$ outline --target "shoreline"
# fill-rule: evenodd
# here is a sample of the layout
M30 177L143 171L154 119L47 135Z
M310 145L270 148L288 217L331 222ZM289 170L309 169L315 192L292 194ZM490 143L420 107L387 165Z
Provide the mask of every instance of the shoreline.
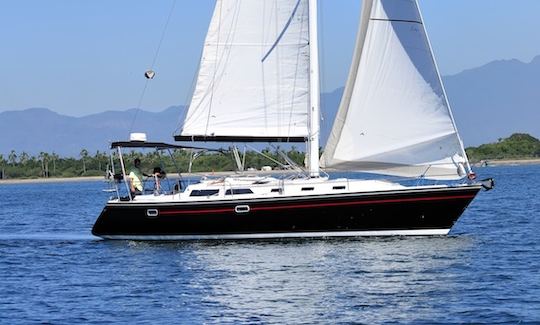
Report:
M540 164L540 158L533 158L529 159L490 159L482 160L473 164L474 166L481 167L487 167L502 166L523 165L527 165Z
M102 176L87 176L83 177L69 177L61 178L63 177L43 178L21 179L0 179L0 185L23 184L57 183L79 182L84 181L108 181ZM471 164L476 167L516 166L540 164L540 158L533 159L518 159L484 160ZM189 176L201 177L206 176L212 177L213 176L226 176L235 174L235 171L221 171L219 172L200 172L188 174L182 174L184 177ZM295 173L294 171L280 170L273 170L271 171L251 171L243 173L246 175L267 175L278 174Z
M6 179L0 180L0 185L25 184L57 183L79 182L84 181L108 181L104 176L82 176L80 177L60 177L42 178L20 179ZM208 177L221 176L226 176L235 174L235 171L222 171L218 172L201 172L193 173L189 174L185 173L182 174L183 177L188 177L190 176L197 177L210 176ZM251 171L243 173L246 175L264 175L293 173L295 172L283 170L273 170L271 171ZM174 173L172 177L178 176Z
M59 177L43 178L21 179L4 179L0 180L0 186L6 184L6 185L11 184L20 184L43 183L65 183L69 182L92 181L96 181L105 180L104 176L88 176L84 177L63 177L65 178Z

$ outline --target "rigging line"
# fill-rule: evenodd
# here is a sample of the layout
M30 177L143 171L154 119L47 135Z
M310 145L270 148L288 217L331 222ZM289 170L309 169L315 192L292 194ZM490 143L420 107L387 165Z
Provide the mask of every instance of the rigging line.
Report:
M171 135L174 136L177 132L177 134L181 134L185 125L189 122L191 116L188 114L190 111L191 105L198 80L202 60L204 51L204 45L200 52L199 57L198 63L194 74L193 74L188 93L185 94L184 104L182 108L183 112L180 114L178 114L177 121L177 126Z
M305 169L301 167L289 157L288 156L286 152L279 149L279 147L277 147L272 144L270 144L275 151L289 164L291 168L299 172L305 172Z
M285 167L285 165L278 161L274 159L270 156L265 154L261 151L252 146L248 145L248 148L252 149L254 151L262 156L279 165L282 167Z
M140 110L140 107L142 103L143 99L149 83L150 79L147 79L145 82L141 95L140 95L138 103L135 109L135 114L132 120L128 134L129 137L129 133L130 135L132 131L138 114Z
M170 136L174 136L176 133L180 134L185 124L189 117L188 113L191 105L191 101L192 101L196 83L200 69L202 54L202 52L199 56L199 62L196 69L195 73L192 78L189 91L185 96L184 104L182 108L183 112L180 114L178 114L177 121L177 127Z
M177 0L173 0L172 4L167 17L166 22L162 30L161 36L159 41L158 46L154 55L150 69L151 70L153 69L157 60L160 50L162 44L170 21L176 4ZM141 106L143 100L149 83L151 79L147 79L144 86L136 108L135 114L132 120L131 127L130 125L129 133L131 133Z
M438 78L439 84L441 88L444 98L448 113L454 129L456 135L461 148L462 153L465 160L466 165L468 172L468 174L473 172L468 159L466 151L461 138L458 131L457 127L448 98L436 59L435 58L429 37L427 33L426 26L422 23L425 40L429 49L430 56ZM417 0L414 3L420 19L421 23L424 21L421 10L419 8Z
M166 34L166 32L176 5L177 0L173 0L173 2L169 11L167 19L163 29L162 32L153 60L151 66L151 68L153 68L158 57L161 47L163 41Z

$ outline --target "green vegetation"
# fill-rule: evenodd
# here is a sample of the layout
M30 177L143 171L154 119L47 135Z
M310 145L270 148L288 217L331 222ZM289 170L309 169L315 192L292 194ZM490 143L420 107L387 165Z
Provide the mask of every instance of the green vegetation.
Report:
M92 156L86 149L82 149L78 158L68 157L61 157L54 153L41 152L37 157L24 152L18 153L12 150L7 157L0 154L0 178L27 178L62 177L95 176L104 176L110 163L110 158L108 154L98 151ZM175 162L180 172L187 172L192 152L180 150L173 152L174 163L168 152L158 153L154 150L145 152L132 151L124 152L124 160L128 169L132 166L134 158L141 158L143 170L150 172L153 167L159 166L167 172L172 173L176 172ZM230 152L219 153L215 152L205 152L194 159L191 172L234 171L236 165ZM263 166L279 167L279 164L253 151L246 151L245 167L259 169ZM296 164L303 165L304 153L293 148L286 153ZM275 150L265 149L262 153L281 163L286 165L286 163ZM120 172L120 163L115 155L115 164L116 172Z
M523 159L540 158L540 140L539 140L528 134L516 133L505 139L499 139L498 143L485 144L478 147L470 147L466 149L467 155L472 162L477 162L482 160L497 159Z
M86 149L82 149L78 157L61 157L54 153L41 152L38 156L32 156L25 152L18 153L13 150L6 156L0 154L0 178L12 178L68 177L87 176L104 176L110 162L109 154L98 151L92 156ZM470 147L466 149L469 159L473 162L496 159L523 159L540 158L540 141L528 134L516 133L505 139L501 139L496 143L482 145L478 147ZM236 169L236 164L230 152L219 153L213 152L206 152L194 159L191 172L232 171ZM175 164L167 152L162 152L161 156L154 151L141 152L135 151L124 152L124 157L128 170L135 158L141 158L143 170L151 171L153 167L159 166L169 173L176 172ZM274 160L287 165L283 158L274 150L266 149L261 152L272 159L269 159L254 151L246 151L245 168L254 168L260 170L262 166L281 167ZM185 173L188 169L191 152L181 150L173 152L174 160L179 170ZM304 161L304 153L294 147L285 154L298 165L302 166ZM116 156L115 163L116 172L120 171L120 165Z

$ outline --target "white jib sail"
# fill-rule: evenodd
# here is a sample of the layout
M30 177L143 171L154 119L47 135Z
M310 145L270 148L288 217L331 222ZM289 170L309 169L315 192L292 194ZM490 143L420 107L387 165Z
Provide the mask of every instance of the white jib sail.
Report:
M354 57L344 95L329 139L321 160L321 166L344 170L354 170L409 177L422 177L434 179L459 179L466 175L463 165L467 165L467 159L457 132L448 103L426 34L416 0L364 0L362 21L359 29Z
M252 1L230 0L217 0L205 42L196 85L180 135L190 136L306 137L308 133L309 81L309 34L308 7L307 0L262 0Z

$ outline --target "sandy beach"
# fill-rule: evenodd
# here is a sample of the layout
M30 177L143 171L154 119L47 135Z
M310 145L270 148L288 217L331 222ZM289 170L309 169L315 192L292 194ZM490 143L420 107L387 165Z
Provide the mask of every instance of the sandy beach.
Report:
M478 166L485 166L487 163L487 166L498 166L505 165L503 166L514 165L525 165L536 164L540 164L540 159L506 159L502 160L484 160L485 163L479 162L478 162L473 165Z
M92 181L107 181L103 176L89 176L87 177L77 177L55 178L43 178L21 179L8 179L0 180L0 186L6 184L19 184L42 183L52 183L69 182ZM183 177L204 177L202 176L214 177L227 176L235 173L231 171L224 171L222 172L201 172L189 174L182 174ZM273 170L271 171L250 171L243 173L246 175L269 175L284 174L295 173L294 171L280 170ZM167 177L174 178L179 177L175 173L170 175Z
M0 180L0 185L9 184L15 184L38 183L48 183L69 182L92 181L103 181L106 179L102 176L89 176L87 177L80 177L58 178L45 178L23 179L8 179Z

